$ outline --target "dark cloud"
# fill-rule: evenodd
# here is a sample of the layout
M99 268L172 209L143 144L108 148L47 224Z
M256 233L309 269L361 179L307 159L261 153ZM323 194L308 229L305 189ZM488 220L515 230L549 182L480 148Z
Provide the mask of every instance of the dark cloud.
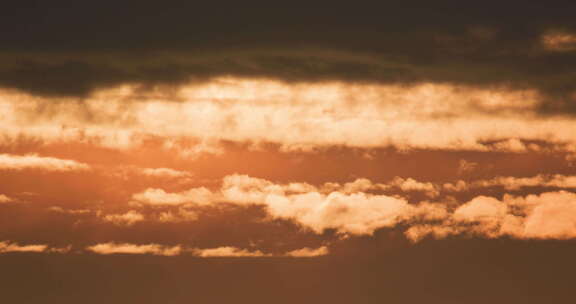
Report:
M137 83L145 85L176 84L191 81L205 81L217 76L268 77L288 81L319 81L340 80L362 82L395 83L439 82L486 86L506 86L539 89L550 99L543 105L542 112L573 112L574 104L576 53L572 50L557 52L546 50L542 43L542 35L552 29L576 31L573 13L576 3L568 1L557 1L553 4L533 1L508 1L504 3L478 4L444 1L425 4L408 1L368 2L354 5L316 2L312 4L274 4L256 1L237 3L194 3L179 1L161 5L151 1L141 1L136 5L122 5L99 2L90 4L59 0L59 4L31 1L26 3L4 7L0 23L3 45L0 54L0 86L18 89L43 96L84 96L96 89L126 83Z

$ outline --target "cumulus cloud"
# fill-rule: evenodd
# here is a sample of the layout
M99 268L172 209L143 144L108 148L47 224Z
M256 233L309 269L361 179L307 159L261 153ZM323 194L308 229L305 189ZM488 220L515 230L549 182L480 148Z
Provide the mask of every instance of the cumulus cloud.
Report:
M417 225L410 226L404 233L407 238L411 241L415 243L420 241L426 237L432 237L435 239L443 239L453 235L459 234L464 231L458 227L452 226L433 225L427 224L415 224Z
M331 189L324 185L317 187L303 183L275 183L267 180L241 175L230 175L223 179L221 188L213 190L191 191L172 193L163 193L172 199L169 204L151 203L155 207L147 217L156 218L160 221L173 223L198 220L197 208L223 203L244 206L260 206L265 210L269 220L279 219L291 221L310 232L322 234L328 230L334 230L339 236L370 235L381 228L402 227L407 238L415 242L427 237L439 239L455 236L469 236L487 238L508 237L522 239L576 239L576 194L568 191L547 192L538 195L516 196L505 194L502 198L480 195L458 205L451 199L429 202L410 203L402 197L359 191L373 188L377 184L365 180L355 181L348 185L331 184ZM108 242L86 247L87 251L102 254L148 254L168 256L186 254L201 257L264 257L268 256L305 257L321 256L330 253L326 246L315 248L306 247L279 254L272 254L262 250L229 246L210 248L200 248L154 244L137 244ZM144 219L144 215L134 210L121 214L98 215L104 220L118 225L129 226ZM50 251L49 246L39 245L21 246L4 241L2 251ZM391 184L397 184L400 179L394 179ZM200 196L201 201L194 197L195 192ZM550 179L556 184L560 179ZM561 179L564 186L567 179ZM60 208L52 211L63 212Z
M501 200L491 197L481 196L477 197L455 209L452 214L441 223L433 224L419 224L409 228L406 232L407 237L414 241L418 241L424 237L430 235L436 238L442 238L452 235L465 234L483 237L493 238L505 236L523 239L569 239L576 238L576 194L571 192L559 191L521 197L507 195Z
M576 237L576 194L569 192L551 192L538 195L529 195L523 200L516 199L515 203L525 205L529 208L523 227L524 228L519 236L527 238L542 238L567 239Z
M437 186L429 182L424 183L415 180L411 178L403 178L397 177L388 185L397 187L402 190L406 192L413 191L420 191L426 193L428 196L433 197L438 196L439 194Z
M370 234L379 228L393 226L399 222L405 214L409 212L410 207L405 200L382 195L352 194L344 194L336 192L326 195L311 191L311 193L287 196L272 194L266 196L263 202L257 202L266 206L269 213L272 217L278 218L291 219L298 223L319 233L329 229L335 229L341 233L362 234Z
M503 216L507 213L507 206L502 202L494 198L490 197L483 196L479 196L467 203L458 207L454 213L454 219L462 221L490 221L495 218L499 218Z
M381 190L382 191L398 189L404 192L422 192L431 197L436 197L439 193L438 185L428 182L421 182L411 178L396 177L386 183L375 183L365 178L360 178L350 182L342 184L336 183L325 183L318 191L325 192L338 191L344 193L352 193Z
M176 193L170 193L157 189L150 189L132 196L133 201L155 205L193 205L200 206L221 203L244 205L257 205L265 207L271 218L285 219L292 220L304 227L320 233L328 229L334 229L341 233L360 234L370 234L379 228L393 226L400 222L406 217L422 214L418 208L430 209L430 204L423 204L416 206L410 205L405 199L384 195L378 195L357 191L373 187L372 183L362 180L340 186L344 191L332 190L320 189L311 185L294 183L286 184L277 184L263 179L255 178L244 175L230 175L223 178L222 187L217 191L212 191L205 188L194 188L187 191ZM399 186L405 190L422 190L429 191L436 189L429 184L419 183L413 180L395 179L392 185ZM328 188L338 187L338 184L331 184ZM380 189L391 186L379 185Z
M527 150L525 145L520 140L513 138L515 139L502 140L495 143L491 146L496 149L495 150L499 151L512 152L524 152Z
M481 188L494 187L502 187L507 190L517 190L528 187L543 187L563 189L576 189L576 176L562 175L540 175L529 177L498 176L491 179L484 179L468 181L460 180L443 184L418 181L412 178L406 178L396 177L386 183L378 183L362 178L346 183L327 183L317 186L306 183L294 183L281 184L245 175L234 174L225 176L219 189L213 190L204 187L194 188L180 192L167 192L163 189L151 188L132 195L130 203L134 206L142 205L159 206L205 206L224 202L236 204L256 204L263 205L278 212L279 217L291 217L287 214L279 215L283 212L282 203L293 207L298 205L297 201L306 200L314 201L337 200L341 202L352 197L359 201L371 200L377 198L389 198L393 201L404 200L391 196L370 194L374 191L400 191L404 193L421 192L434 199L438 198L441 192L463 192ZM164 219L173 218L175 214L165 213ZM283 203L283 198L288 198L290 203Z
M34 154L26 155L0 154L0 170L14 170L37 169L55 171L70 171L85 170L89 169L89 165L72 160L61 159L50 157L42 157Z
M406 235L411 239L416 241L428 235L440 238L458 234L471 234L486 237L497 237L505 235L521 238L561 238L576 237L570 229L570 219L574 216L572 208L576 201L573 193L560 191L518 199L508 195L502 200L487 196L479 196L463 204L455 206L453 202L421 202L413 205L401 197L363 192L376 187L385 188L399 185L407 191L420 190L438 194L438 186L428 183L422 183L409 179L395 178L390 184L377 184L361 179L351 183L342 185L334 183L317 187L307 184L278 184L262 179L241 175L232 175L224 178L221 188L215 191L204 189L199 192L202 200L197 206L221 203L262 206L266 211L270 219L281 219L290 220L305 228L320 234L329 229L335 229L339 234L368 235L381 228L408 225ZM198 201L191 193L196 193L195 189L180 193L166 193L167 197L177 197L171 201L185 204ZM556 176L543 183L535 183L539 185L571 186L572 179L561 176ZM449 191L467 189L468 183L458 184L443 187ZM520 180L521 185L533 185L532 179L528 182ZM508 189L515 189L517 183L513 186L507 185ZM167 221L172 219L172 215L165 215ZM555 223L555 217L563 220ZM509 179L495 179L501 182Z

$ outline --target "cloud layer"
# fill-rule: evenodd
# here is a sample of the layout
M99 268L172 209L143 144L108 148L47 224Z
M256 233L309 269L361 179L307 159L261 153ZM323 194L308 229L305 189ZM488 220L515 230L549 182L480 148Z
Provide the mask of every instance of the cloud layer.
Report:
M204 206L224 203L245 206L254 205L263 206L270 217L291 220L304 227L320 234L329 229L335 229L338 233L355 235L372 234L378 229L403 225L409 225L406 235L411 239L416 241L428 234L441 237L458 234L477 235L488 238L506 236L521 238L565 239L576 237L576 196L573 192L559 191L521 197L506 195L502 200L486 196L478 196L456 207L452 203L440 201L411 204L404 198L383 194L374 194L365 191L372 189L387 189L386 185L375 187L369 180L360 180L345 185L327 184L328 188L317 188L308 184L275 184L266 180L240 175L233 175L224 178L221 188L216 193L204 188L200 190L194 189L179 193L166 193L157 189L149 189L132 197L135 202L157 206L177 204L190 206ZM556 182L543 182L541 183L529 183L530 186L571 186ZM523 179L505 178L496 178L497 181L517 181L521 186ZM438 195L432 184L425 184L425 190L431 190L432 196ZM519 184L499 183L506 189L519 187ZM415 187L401 187L400 190L413 190ZM420 184L412 180L408 185ZM568 180L557 176L555 180ZM479 185L492 185L481 181ZM398 178L390 183L397 184Z
M74 142L124 150L138 147L152 139L161 139L160 147L168 150L175 149L183 155L205 152L222 153L217 144L224 142L263 144L277 144L288 150L295 149L341 146L364 148L380 148L491 151L526 153L532 151L575 151L576 137L572 131L575 122L572 118L561 116L541 116L538 109L547 98L533 90L500 88L484 89L467 86L427 83L412 86L359 84L340 82L313 84L290 84L264 79L221 78L199 85L190 84L171 90L159 90L147 97L140 94L137 87L128 85L105 91L99 91L79 103L72 100L53 100L5 91L1 96L0 116L4 118L0 126L5 145L23 139L52 143ZM148 171L144 174L178 174L171 171ZM197 145L185 145L186 140Z

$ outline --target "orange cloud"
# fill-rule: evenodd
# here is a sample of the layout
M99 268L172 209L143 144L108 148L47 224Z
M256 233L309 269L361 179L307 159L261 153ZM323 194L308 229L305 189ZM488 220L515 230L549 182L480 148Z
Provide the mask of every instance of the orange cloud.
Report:
M182 251L181 246L175 246L171 247L154 244L149 244L141 245L125 243L115 243L112 242L108 243L97 244L92 246L87 247L87 250L98 254L102 254L106 255L111 254L147 254L167 256L172 256L179 255Z
M0 195L0 204L5 203L13 202L14 200L11 198L5 195L1 194Z
M5 242L0 242L0 253L19 252L43 252L47 250L49 246L45 245L17 245L19 244L3 241Z
M131 226L138 222L143 221L144 219L144 215L136 211L132 210L129 211L123 214L110 214L103 216L103 220L120 226Z
M528 187L547 187L563 189L572 189L576 188L576 176L569 176L556 174L554 175L538 175L530 177L504 177L500 176L485 180L479 180L468 182L461 180L451 183L445 183L442 187L447 191L465 191L477 188L500 186L508 190L517 190Z
M128 86L98 92L81 103L64 101L49 103L42 98L0 91L2 99L0 133L4 138L13 139L23 136L41 139L46 142L85 142L123 150L138 146L149 136L166 139L162 148L171 149L176 147L184 154L221 153L216 143L223 141L260 143L265 142L277 143L286 149L299 149L339 145L368 148L390 146L402 148L487 151L491 150L520 152L529 149L522 141L533 140L565 144L576 143L576 135L572 130L576 120L564 117L539 117L535 115L542 98L537 92L528 90L487 89L439 84L421 84L412 86L352 84L338 82L311 84L289 84L276 81L260 79L222 78L206 84L184 86L176 91L150 99L136 94L137 88ZM178 138L192 138L203 144L193 148L178 147L173 141ZM38 104L50 104L51 111L38 112ZM138 101L132 101L137 95Z
M416 241L428 235L440 238L456 234L472 234L492 238L506 235L518 238L576 238L576 220L576 194L562 191L545 193L539 196L528 196L524 198L515 198L508 195L502 200L486 196L479 196L457 207L451 202L409 204L405 199L398 197L372 194L360 191L370 189L378 185L385 188L388 184L375 184L367 180L358 180L350 184L331 184L318 188L308 184L276 184L266 180L242 175L232 175L224 178L221 188L216 191L192 189L181 193L165 193L172 205L176 202L190 206L204 206L208 204L229 203L234 204L263 206L271 218L292 220L296 223L317 233L321 233L328 229L335 229L338 233L356 235L372 234L377 229L404 224L410 227L406 233L409 238ZM390 184L395 185L403 185L409 181L406 190L414 189L428 191L439 189L436 185L395 178ZM571 186L572 178L563 176L556 176L538 185ZM511 180L515 183L533 185L532 180ZM511 188L509 179L494 179ZM194 193L199 193L201 199L194 197ZM477 184L484 185L484 181Z
M132 196L133 202L144 203L152 205L177 205L200 206L221 203L229 203L243 205L260 205L265 207L270 217L292 220L299 224L316 232L320 233L327 229L336 229L339 233L360 234L370 234L379 228L393 226L410 216L423 215L417 209L430 210L429 204L424 204L417 206L410 205L405 199L384 195L377 195L361 192L349 192L353 189L357 190L375 186L362 181L342 186L346 192L335 189L328 191L319 189L311 185L302 183L276 184L266 180L242 175L230 175L223 178L222 187L217 191L211 191L205 188L194 188L187 191L176 193L168 193L159 189L150 189ZM430 190L428 185L409 180L406 189L411 190L415 188L420 191L422 185L426 191ZM407 180L395 180L394 184L404 185ZM331 184L330 187L337 187L339 184ZM378 187L388 187L383 184Z
M165 246L158 244L144 244L144 245L125 243L111 243L102 243L87 247L86 250L94 253L107 255L112 254L147 254L163 256L173 256L185 254L202 258L242 258L247 257L251 258L266 257L285 257L302 258L323 256L329 253L328 247L324 246L317 248L303 248L277 255L263 252L259 250L251 250L239 248L231 246L225 246L213 248L186 248L181 245L173 246Z
M183 171L176 170L168 168L145 168L140 170L140 172L144 175L152 177L178 178L182 178L191 177L192 175L191 173Z
M329 252L328 248L325 246L321 246L323 247L315 248L309 248L307 247L291 251L287 253L286 252L286 256L293 257L315 257L327 255Z
M54 206L47 209L53 212L63 213L72 214L88 214L92 212L91 210L87 209L65 209L61 207L57 206Z
M43 157L35 155L22 155L0 154L0 170L13 170L36 169L55 171L68 171L85 170L90 169L88 165L71 160L67 160L50 157Z
M209 203L212 199L212 193L209 189L203 188L194 188L187 191L176 193L168 193L161 189L147 189L146 191L139 193L133 194L131 204L136 205L142 204L159 206L166 205L198 204L200 205Z
M189 210L185 208L180 208L176 211L169 211L161 212L158 217L159 222L171 223L186 222L194 221L198 219L198 215L196 212Z
M576 49L576 33L572 33L567 31L556 30L554 31L550 31L542 36L542 42L545 48L552 51L570 51Z
M506 236L523 239L571 239L576 238L576 194L571 192L560 191L522 197L515 197L506 195L502 201L492 197L480 196L458 207L452 215L439 224L418 224L413 226L406 231L407 238L417 242L424 237L430 235L436 238L443 238L450 235L467 234L491 238Z
M399 177L397 177L388 185L397 187L402 190L406 192L411 191L420 191L426 193L428 196L433 197L438 196L439 192L438 191L437 186L429 182L425 183L417 181L411 178L404 179Z
M523 201L517 202L527 205L530 209L523 226L523 230L520 236L525 238L554 239L567 239L576 237L576 194L574 193L561 191L527 196Z
M254 251L250 251L245 249L236 248L236 247L225 246L223 247L214 248L206 249L194 249L193 254L200 257L260 257L269 256L271 255L265 254L258 250Z

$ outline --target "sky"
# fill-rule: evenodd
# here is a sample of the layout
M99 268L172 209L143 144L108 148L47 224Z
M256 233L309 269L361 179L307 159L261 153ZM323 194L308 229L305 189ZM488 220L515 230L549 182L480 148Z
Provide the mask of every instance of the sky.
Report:
M2 4L0 15L0 295L8 303L536 303L571 303L576 240L576 4L572 1L513 1L485 2L408 0L348 2L248 1L237 2L147 1L114 3L103 1L24 1Z

